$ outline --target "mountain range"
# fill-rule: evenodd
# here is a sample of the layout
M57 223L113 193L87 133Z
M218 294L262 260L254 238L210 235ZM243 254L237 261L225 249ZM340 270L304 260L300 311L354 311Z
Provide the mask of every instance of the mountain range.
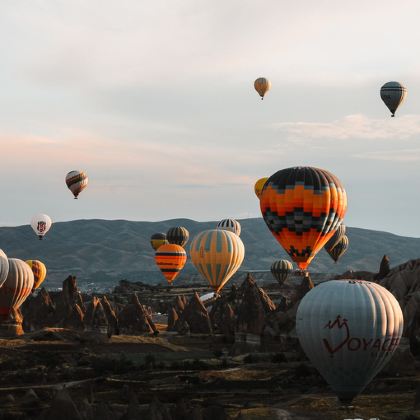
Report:
M154 263L154 252L150 245L149 238L155 232L165 232L172 226L184 226L190 231L190 240L194 235L203 230L214 228L218 222L199 222L187 219L178 219L155 222L92 219L55 223L44 239L39 241L29 225L0 228L0 246L8 256L24 259L38 259L44 262L49 270L45 284L49 289L61 286L62 281L70 274L76 275L80 285L99 289L111 287L121 279L151 283L163 282L163 277ZM324 250L320 251L311 264L309 271L327 273L341 273L349 269L358 270L377 271L382 255L387 254L390 258L392 266L420 257L420 239L400 236L385 232L350 227L346 230L350 241L349 250L336 265ZM255 270L269 270L272 261L288 257L271 234L261 218L239 220L242 227L241 238L245 244L246 256L240 271ZM197 272L189 260L177 281L190 281L198 278Z

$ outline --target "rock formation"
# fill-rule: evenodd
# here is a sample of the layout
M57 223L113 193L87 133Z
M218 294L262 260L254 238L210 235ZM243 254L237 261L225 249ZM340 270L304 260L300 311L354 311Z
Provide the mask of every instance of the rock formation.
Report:
M101 300L102 306L105 312L108 324L108 336L115 335L113 334L118 335L119 333L119 324L117 316L115 310L114 310L106 296L103 296Z
M231 306L226 299L222 297L215 302L212 307L210 314L210 318L212 325L214 331L223 334L227 336L233 336L235 332L236 319L235 314Z
M31 296L28 298L22 306L23 322L23 327L26 332L33 331L40 329L57 325L59 321L56 310L56 306L46 288L42 288L35 297Z
M158 331L152 320L141 303L140 303L136 294L132 295L131 303L127 304L122 310L119 314L119 328L121 333L128 334L155 333Z
M86 329L106 334L108 333L108 322L106 314L101 302L100 299L95 296L93 296L87 307L86 313L84 317L84 324Z
M73 329L79 330L83 330L85 329L84 322L84 313L80 306L76 304L70 308L69 309L65 317L62 322L63 327Z
M391 270L390 267L390 260L388 256L386 255L384 255L381 261L379 271L374 277L375 280L377 281L381 280L387 276Z
M275 310L275 305L264 291L258 287L256 283L249 273L241 286L239 291L240 297L240 302L237 311L237 332L248 333L258 335L262 333L265 323L265 319L267 314Z
M210 334L212 333L212 329L209 315L207 310L201 301L196 291L183 311L177 324L177 331L182 326L183 330L185 328L182 324L187 323L191 333L199 333Z
M83 300L80 292L77 287L77 280L75 276L68 276L63 282L62 295L62 299L65 307L70 308L77 304L84 313L86 309L84 306Z
M169 311L168 316L167 327L167 331L175 331L176 329L176 324L179 319L179 316L175 308L173 306Z
M395 296L399 303L403 312L404 320L404 329L403 336L409 337L412 351L416 353L420 353L420 259L409 261L390 270L387 276L380 281L380 284L388 289Z

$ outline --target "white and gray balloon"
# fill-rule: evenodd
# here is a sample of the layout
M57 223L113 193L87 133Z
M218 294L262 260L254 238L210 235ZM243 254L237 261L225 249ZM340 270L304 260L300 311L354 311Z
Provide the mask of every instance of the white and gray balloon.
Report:
M331 280L320 284L305 295L298 308L296 318L296 330L302 347L308 357L337 394L342 403L349 404L379 372L390 359L399 344L403 329L403 315L399 304L393 295L383 287L375 283L358 280Z

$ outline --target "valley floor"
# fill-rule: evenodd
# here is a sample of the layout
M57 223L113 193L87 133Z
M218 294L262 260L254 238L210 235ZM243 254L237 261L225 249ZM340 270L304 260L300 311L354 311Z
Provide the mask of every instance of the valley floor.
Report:
M373 381L363 395L355 400L353 410L342 409L332 393L314 368L308 363L293 360L293 356L268 351L263 353L250 353L233 356L227 354L228 345L222 338L196 335L181 336L163 332L158 337L142 336L115 336L109 340L98 335L59 329L49 329L25 335L22 339L0 339L0 419L47 418L57 390L65 386L79 411L108 410L110 416L117 419L134 411L150 419L150 404L154 398L154 403L178 413L196 408L225 412L226 418L257 419L278 418L284 409L297 419L347 419L351 418L391 420L420 418L420 409L413 409L416 389L420 381L420 373L407 377L392 377L380 376ZM197 417L185 417L173 415L172 419Z

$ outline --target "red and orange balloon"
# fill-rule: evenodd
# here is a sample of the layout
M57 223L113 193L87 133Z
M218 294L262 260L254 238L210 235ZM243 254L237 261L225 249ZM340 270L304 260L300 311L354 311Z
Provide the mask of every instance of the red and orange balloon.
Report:
M301 269L306 269L317 253L333 235L342 222L347 208L347 197L345 189L338 178L326 170L310 167L293 167L278 171L269 178L264 185L260 198L260 206L263 217L269 229L280 244Z

